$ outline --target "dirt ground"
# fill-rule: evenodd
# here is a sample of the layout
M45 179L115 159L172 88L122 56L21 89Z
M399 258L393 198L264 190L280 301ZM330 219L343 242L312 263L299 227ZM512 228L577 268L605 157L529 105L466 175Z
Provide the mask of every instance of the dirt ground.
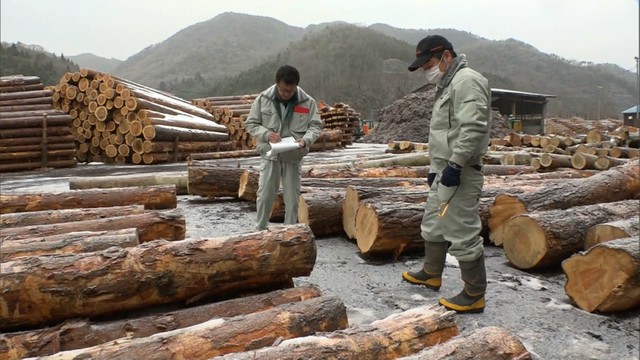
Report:
M624 313L609 315L587 313L571 305L564 291L565 277L560 267L529 273L517 270L509 265L502 249L486 243L485 252L488 276L487 305L484 314L456 315L456 320L462 333L486 326L499 326L509 330L517 335L535 359L606 359L627 360L639 358L640 340L640 309ZM317 238L318 254L316 264L310 277L296 278L296 285L315 284L327 294L339 296L347 307L351 325L367 323L410 308L437 301L438 297L455 294L462 286L456 259L448 259L441 290L437 293L422 287L413 286L401 280L401 271L420 268L422 258L418 255L405 256L397 260L383 259L365 259L360 255L356 244L342 236ZM187 225L187 237L207 238L254 231L255 204L229 198L213 199L185 195L179 197L178 207L184 211ZM111 175L141 173L187 171L186 163L173 164L146 166L89 164L70 169L59 169L1 174L0 186L1 193L16 192L58 192L68 190L68 177ZM344 159L383 153L387 145L355 144L348 149L325 153L311 153L305 163L326 162L338 158ZM231 163L257 164L256 158L226 161Z

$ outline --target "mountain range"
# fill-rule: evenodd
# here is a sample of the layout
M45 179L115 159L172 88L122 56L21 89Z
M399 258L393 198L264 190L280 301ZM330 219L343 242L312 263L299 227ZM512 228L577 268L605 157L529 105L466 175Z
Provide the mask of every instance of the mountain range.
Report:
M440 33L452 42L458 54L466 54L470 66L484 74L492 87L555 95L548 106L548 116L596 118L599 110L601 117L621 118L620 112L637 103L636 75L613 64L596 64L565 59L553 54L546 54L519 40L489 40L464 31L449 29L402 29L383 24L376 24L365 27L341 22L312 25L305 28L291 26L273 18L235 13L223 13L211 19L185 28L164 41L150 46L121 62L111 58L102 64L85 54L70 58L81 66L103 71L170 92L187 99L202 97L256 93L272 84L277 66L287 63L297 67L302 74L301 87L317 99L328 103L339 102L347 103L366 116L411 92L425 82L420 70L410 74L405 68L414 57L415 44L426 35Z

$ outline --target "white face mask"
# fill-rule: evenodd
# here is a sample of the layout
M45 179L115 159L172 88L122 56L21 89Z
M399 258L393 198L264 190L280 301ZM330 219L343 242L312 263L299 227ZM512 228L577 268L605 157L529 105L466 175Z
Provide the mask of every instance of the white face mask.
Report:
M438 64L427 70L425 72L426 77L429 84L437 84L444 74L444 72L440 71L440 63L442 62L442 58L441 58Z

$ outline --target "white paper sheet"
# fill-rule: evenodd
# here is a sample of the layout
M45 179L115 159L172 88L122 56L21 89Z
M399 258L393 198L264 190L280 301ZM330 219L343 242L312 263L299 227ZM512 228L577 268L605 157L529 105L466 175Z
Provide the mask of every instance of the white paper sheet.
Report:
M270 143L271 149L265 154L268 156L276 155L280 153L300 148L299 143L292 137L286 137L281 139L281 141L277 143Z

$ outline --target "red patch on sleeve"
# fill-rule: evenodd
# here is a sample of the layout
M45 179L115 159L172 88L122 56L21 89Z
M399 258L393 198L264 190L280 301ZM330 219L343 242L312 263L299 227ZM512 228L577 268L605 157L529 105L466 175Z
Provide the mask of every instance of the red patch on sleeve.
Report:
M294 113L304 113L306 114L310 112L310 109L305 107L299 106L295 106L294 109Z

